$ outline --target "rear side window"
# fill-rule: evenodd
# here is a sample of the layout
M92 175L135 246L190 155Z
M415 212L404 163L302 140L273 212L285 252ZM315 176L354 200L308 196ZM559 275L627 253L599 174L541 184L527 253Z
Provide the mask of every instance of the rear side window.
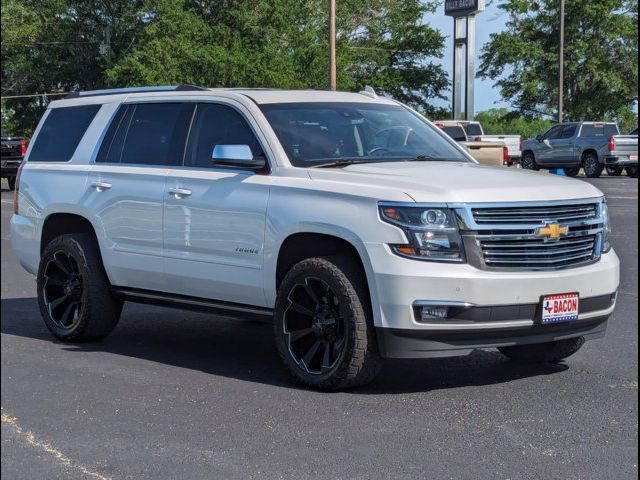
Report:
M116 114L104 139L95 162L147 165L174 166L181 165L186 138L193 111L194 105L189 103L151 103L122 106Z
M584 124L582 130L581 137L604 137L608 138L619 134L619 130L616 124Z
M458 142L462 142L467 141L467 138L463 127L459 126L446 126L442 128L445 133L451 137L454 141Z
M66 162L71 159L78 145L102 105L86 105L80 106L56 108L51 110L46 119L36 138L29 157L30 162Z
M483 134L481 127L481 125L477 123L468 123L465 129L467 133L468 136L471 137L482 136Z
M254 158L264 156L263 151L256 136L247 122L238 111L226 105L204 103L198 104L191 129L184 165L192 167L207 168L214 168L212 157L214 148L219 145L247 145L251 148Z

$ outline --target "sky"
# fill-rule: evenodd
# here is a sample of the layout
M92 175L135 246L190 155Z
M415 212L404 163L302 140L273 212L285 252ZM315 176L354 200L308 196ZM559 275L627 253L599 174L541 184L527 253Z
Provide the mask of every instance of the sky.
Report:
M476 16L476 41L477 45L476 56L476 71L479 65L479 55L484 44L489 41L491 33L503 31L506 27L507 14L497 8L496 2L488 2L487 9ZM452 80L453 64L453 18L444 15L444 5L438 8L437 13L425 15L425 22L436 28L446 37L444 57L439 61ZM509 103L502 100L498 89L494 87L492 81L475 79L475 112L483 111L491 108L510 107ZM438 105L451 106L451 91L447 92L449 97L446 102L433 102Z

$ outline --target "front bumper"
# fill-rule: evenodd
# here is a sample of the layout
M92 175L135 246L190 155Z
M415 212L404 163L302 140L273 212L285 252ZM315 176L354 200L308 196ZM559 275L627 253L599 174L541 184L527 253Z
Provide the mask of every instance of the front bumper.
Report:
M611 297L619 288L619 260L614 251L604 254L597 263L577 268L551 271L496 271L482 270L469 265L423 262L401 258L391 253L386 245L368 244L367 250L375 269L371 290L374 309L374 321L378 334L381 353L387 357L401 358L464 355L476 348L552 341L556 339L583 336L594 339L606 330L606 321L615 308L615 297ZM542 296L578 292L581 300L580 320L570 324L538 326L536 309ZM459 318L442 320L438 323L423 323L417 321L413 305L421 301L468 304L474 307Z
M611 156L605 157L604 162L606 166L619 166L623 167L632 166L637 166L638 162L637 155L635 155L635 159L632 160L630 156L626 155L622 155L618 156Z
M430 330L397 329L376 328L380 353L385 358L428 358L466 355L479 348L489 348L549 342L582 336L589 340L600 338L605 335L608 318L615 308L616 294L581 300L579 321L564 324L543 325L536 321L540 317L539 304L509 306L505 307L478 307L468 310L465 316L476 320L468 321L454 319L435 325Z

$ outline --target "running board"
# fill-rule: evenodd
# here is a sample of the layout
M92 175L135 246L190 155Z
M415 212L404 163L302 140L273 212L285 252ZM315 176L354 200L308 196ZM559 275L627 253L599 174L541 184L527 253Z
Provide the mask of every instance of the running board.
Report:
M112 295L117 298L135 303L154 305L186 310L198 311L233 317L241 319L254 320L272 322L274 311L271 309L260 307L194 297L144 290L130 288L112 287Z

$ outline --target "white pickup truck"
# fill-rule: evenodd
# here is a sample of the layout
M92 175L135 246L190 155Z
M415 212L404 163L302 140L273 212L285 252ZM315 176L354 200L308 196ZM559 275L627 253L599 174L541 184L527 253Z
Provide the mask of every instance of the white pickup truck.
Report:
M602 337L615 306L619 282L619 260L611 246L607 203L601 191L585 182L527 171L478 165L467 152L421 115L394 101L364 94L308 91L234 90L179 86L77 93L50 104L34 134L16 181L15 213L11 220L11 241L22 266L37 278L37 300L44 322L54 336L65 342L96 341L108 335L117 325L125 301L210 311L244 319L259 318L272 322L276 347L286 368L300 382L318 389L340 389L371 382L385 358L420 358L465 355L477 348L494 348L519 362L558 362L572 355L588 340ZM175 329L190 329L189 322L176 315Z
M463 120L459 122L465 129L470 140L478 142L501 142L505 144L508 150L509 160L511 164L519 164L521 159L522 153L521 149L522 143L522 139L520 135L486 135L481 124L476 121L465 121Z

